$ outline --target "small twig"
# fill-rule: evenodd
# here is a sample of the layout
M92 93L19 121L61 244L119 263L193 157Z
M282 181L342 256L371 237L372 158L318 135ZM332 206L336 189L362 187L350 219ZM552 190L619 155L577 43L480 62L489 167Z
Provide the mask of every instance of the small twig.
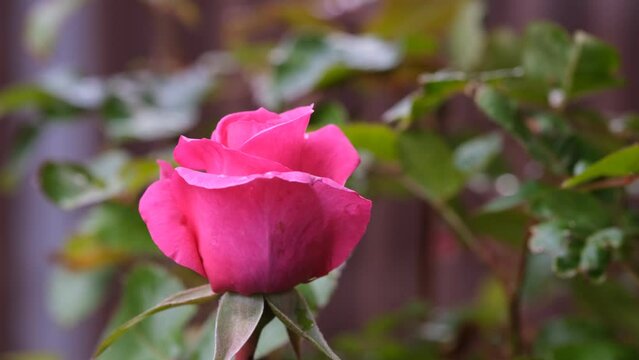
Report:
M478 248L475 237L458 215L446 204L444 202L434 199L424 191L422 187L409 177L402 177L401 182L409 191L432 206L442 217L457 234L464 245L473 252L475 248Z
M417 197L428 203L442 218L455 233L463 245L470 251L502 281L507 285L507 276L501 272L496 265L493 257L479 241L473 233L464 222L457 212L446 203L437 199L432 198L420 185L407 176L403 176L399 179L403 186Z
M631 277L634 281L637 286L639 286L639 271L634 267L632 265L628 260L622 260L621 263L624 269L629 273Z
M529 255L529 235L524 242L521 251L521 257L516 278L510 293L509 306L509 324L511 343L511 357L513 358L523 353L523 330L521 314L523 288L525 284Z
M491 272L501 280L507 290L510 289L509 294L509 323L511 342L511 356L512 358L523 353L523 332L521 314L522 294L525 281L529 255L528 246L528 240L525 241L521 251L521 258L514 282L510 282L511 277L503 273L497 265L493 257L480 242L463 220L449 205L444 202L433 198L418 184L410 178L404 176L400 178L401 183L412 193L419 198L425 201L434 208L456 234L463 245L467 248L486 266L491 270Z
M619 187L625 186L630 184L639 179L639 175L629 175L629 176L614 178L606 179L599 181L594 182L580 187L577 189L584 191L589 191L603 189Z

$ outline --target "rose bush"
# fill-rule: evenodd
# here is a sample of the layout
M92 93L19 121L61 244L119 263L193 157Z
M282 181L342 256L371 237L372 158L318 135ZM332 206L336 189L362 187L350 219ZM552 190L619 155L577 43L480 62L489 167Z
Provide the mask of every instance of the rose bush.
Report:
M338 127L330 125L307 134L306 130L313 110L311 105L278 114L262 109L228 115L219 122L210 139L190 139L182 136L174 151L174 157L179 166L175 169L167 162L160 162L161 178L151 185L141 198L139 209L154 241L163 253L181 265L191 269L207 278L215 292L237 292L242 294L267 293L285 291L299 284L324 275L344 262L362 237L370 218L371 202L343 185L359 163L358 153Z

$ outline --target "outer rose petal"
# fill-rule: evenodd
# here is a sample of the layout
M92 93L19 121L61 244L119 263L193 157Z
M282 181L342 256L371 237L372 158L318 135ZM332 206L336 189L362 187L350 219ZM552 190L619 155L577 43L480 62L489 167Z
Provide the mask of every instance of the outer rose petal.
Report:
M185 187L179 185L184 182L175 173L172 168L167 167L168 163L162 162L161 166L162 178L150 185L141 198L139 206L139 211L148 228L152 238L161 251L177 263L190 269L202 275L206 276L198 249L197 242L188 219L188 214L184 212L182 198Z
M212 140L206 139L190 139L182 136L174 151L174 158L182 166L193 169L202 170L212 174L237 175L246 175L259 173L263 173L269 171L280 171L285 172L291 170L279 163L266 159L257 157L228 148Z
M356 150L341 130L336 125L328 125L308 134L302 153L301 165L297 170L310 173L317 176L330 178L342 185L343 185L360 163L360 159Z
M188 221L197 240L204 267L213 290L217 292L232 291L244 294L277 292L287 290L298 284L323 275L344 262L363 235L370 217L371 202L330 180L296 172L237 177L234 185L229 180L221 186L220 177L183 168L177 170L181 177L187 185L180 201L188 207L182 211L189 216ZM176 205L168 203L163 206L172 207Z

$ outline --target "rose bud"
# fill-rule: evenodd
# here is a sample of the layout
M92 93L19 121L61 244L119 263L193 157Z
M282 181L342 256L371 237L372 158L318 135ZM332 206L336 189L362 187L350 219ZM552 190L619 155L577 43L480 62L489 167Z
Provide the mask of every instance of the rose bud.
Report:
M356 150L338 127L331 125L305 134L312 112L312 105L277 114L262 109L228 115L219 122L210 139L189 139L182 136L174 151L177 168L160 161L161 177L146 190L140 201L139 209L154 241L162 252L176 262L206 277L215 292L234 292L246 294L282 292L326 274L343 263L363 236L370 218L371 201L343 186L360 161Z

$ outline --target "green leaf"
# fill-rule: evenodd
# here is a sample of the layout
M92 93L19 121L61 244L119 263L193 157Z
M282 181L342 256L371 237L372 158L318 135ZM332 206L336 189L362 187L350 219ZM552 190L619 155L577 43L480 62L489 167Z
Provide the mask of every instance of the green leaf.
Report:
M8 87L0 91L0 118L10 113L25 110L35 111L44 114L49 117L53 118L74 113L75 109L69 104L64 101L59 99L44 89L40 85L32 84L21 84Z
M47 302L49 310L57 322L63 326L70 327L75 325L84 319L98 308L104 302L107 289L113 274L113 270L109 268L104 268L91 271L83 271L79 272L73 271L60 267L55 267L50 280L49 291Z
M144 254L157 254L157 248L151 239L146 226L142 220L136 208L122 204L106 202L90 210L79 227L76 233L71 236L59 254L60 260L73 269L84 268L92 268L120 262L129 259L133 256Z
M288 39L273 51L273 73L271 77L263 78L263 84L258 89L256 96L261 102L272 107L278 106L283 102L289 102L305 95L318 86L328 86L340 80L354 71L376 72L389 70L397 65L400 59L398 47L371 36L355 36L346 34L336 33L327 36L307 33Z
M544 160L549 164L557 168L552 170L559 170L562 175L566 173L571 173L579 163L590 162L601 157L601 151L598 143L587 137L586 126L591 125L594 121L589 124L574 124L575 131L570 120L555 113L545 112L526 116L526 121L530 128L535 129L535 136L530 139L528 146L537 146L537 158ZM604 141L607 133L604 123L602 127L594 131L599 142ZM546 151L544 158L542 151Z
M151 182L157 178L157 165L154 160L144 158L130 159L128 154L120 150L111 150L100 155L87 165L73 162L60 162L48 161L41 166L39 174L39 182L44 194L54 203L64 209L72 209L100 202L123 195L137 196L139 191L143 189Z
M513 101L492 87L488 86L481 86L478 90L475 96L475 100L479 108L491 119L506 130L511 133L524 142L529 140L531 136L530 132L523 122L519 117L517 103Z
M413 101L411 112L412 117L418 118L435 110L445 101L454 95L464 90L469 80L469 75L465 73L456 71L439 71L435 73L425 74L421 75L419 80L422 85L422 95L415 98Z
M564 91L570 96L582 95L594 91L609 88L619 85L621 81L618 76L618 72L620 65L619 56L615 48L603 42L584 32L578 31L574 37L574 44L570 56L570 64L569 71L564 80Z
M58 99L79 109L90 110L94 110L103 105L106 95L106 88L103 80L95 76L83 76L67 68L54 68L44 72L39 78L38 82L43 89L54 96Z
M487 203L482 207L482 211L487 213L494 212L498 212L510 210L522 206L525 202L525 198L519 193L515 193L517 194L506 196L498 197L492 200Z
M533 157L546 165L557 174L564 174L576 160L574 156L586 154L579 139L573 135L561 118L547 114L538 114L533 118L527 118L528 122L534 120L538 133L533 134L525 122L517 102L491 86L483 85L477 91L475 95L475 101L479 108L492 120L514 136L529 152Z
M566 251L569 233L559 224L553 221L549 221L533 226L531 229L531 237L529 241L529 247L531 252L536 253L547 253L554 257L563 255Z
M503 69L516 67L521 65L522 42L521 38L510 28L496 28L489 33L486 40L486 46L484 52L484 57L482 61L481 68L485 70Z
M485 134L471 139L463 143L456 148L453 156L456 167L461 171L467 174L471 174L483 171L490 163L502 150L502 139L500 135L496 133Z
M167 138L184 133L191 129L197 122L197 112L195 108L181 108L175 109L144 105L141 105L129 108L129 112L126 117L110 119L106 120L106 131L109 137L120 140L143 140L148 141Z
M464 71L475 69L481 60L486 44L486 37L483 24L484 15L486 11L484 2L477 0L471 0L466 2L458 12L452 24L449 39L449 50L452 64L459 69Z
M565 278L570 278L575 276L579 271L581 251L583 247L583 242L573 240L568 243L567 251L564 255L554 258L552 270L560 277Z
M527 77L540 80L552 87L561 87L566 73L569 61L572 44L569 35L560 27L551 23L539 22L528 26L525 33L522 60L524 69Z
M600 230L590 235L587 241L601 247L605 247L610 248L617 249L621 247L623 243L624 235L621 229L614 227L604 229Z
M559 223L565 227L576 231L583 235L590 233L610 225L611 219L610 213L606 207L595 197L589 194L570 190L557 189L552 187L540 186L536 191L532 191L527 196L530 206L532 212L540 218L554 221Z
M108 127L109 121L117 121L121 119L125 119L131 116L130 110L125 102L113 94L109 94L105 99L103 103L100 108L100 113L103 117Z
M623 242L624 234L620 229L613 227L600 230L592 234L586 238L584 246L581 253L581 258L579 267L581 272L585 274L589 277L595 280L603 280L607 267L611 260L613 251L620 248Z
M146 266L134 269L129 275L126 282L121 302L108 327L103 339L97 347L94 357L102 355L101 359L122 359L126 358L145 359L156 359L159 351L163 357L174 358L179 353L182 347L181 337L183 332L183 327L193 314L194 309L188 308L174 309L186 305L199 304L213 300L221 296L212 292L209 285L183 290L180 281L159 267ZM123 334L131 332L130 336L125 337L116 342ZM167 310L172 310L161 314L152 316Z
M381 161L396 161L398 158L397 141L398 135L389 127L381 124L363 123L354 123L339 126L351 142L358 150L365 150L373 154L375 158Z
M399 64L401 58L401 54L398 47L393 43L382 40L374 36L368 35L364 35L356 36L345 33L333 33L327 37L328 42L341 65L353 70L368 71L386 71L392 69Z
M560 224L551 221L535 225L531 230L531 237L529 241L529 247L532 253L545 253L553 260L553 270L558 276L567 278L575 276L579 270L580 254L582 244L575 239L570 239L571 233Z
M582 248L579 266L579 270L590 278L596 281L603 281L605 278L605 274L607 267L611 260L611 254L609 249L590 244L586 240L586 245Z
M419 79L422 86L419 90L412 93L402 99L382 115L384 121L391 122L400 120L407 121L425 116L436 110L446 101L453 96L462 92L466 89L469 84L483 83L486 84L499 84L505 81L520 78L524 75L521 68L512 68L502 69L472 73L444 70L433 73L422 74Z
M27 47L34 55L43 57L49 54L53 48L58 37L61 29L67 19L76 12L85 4L86 0L49 0L35 3L29 10L26 21L25 35L25 40Z
M566 277L572 277L579 271L591 279L599 281L603 280L608 265L612 257L612 252L621 246L623 239L623 233L617 228L608 228L597 231L583 239L556 221L550 221L536 225L532 229L532 235L529 243L530 249L533 253L547 253L553 260L553 266L558 275Z
M249 339L257 328L264 313L264 297L260 295L247 296L231 293L225 293L222 297L218 306L215 330L215 349L214 360L231 360L235 355Z
M78 163L66 162L57 163L53 162L46 162L40 167L39 178L40 185L44 194L57 205L64 209L72 209L102 201L110 198L118 194L124 189L124 185L120 179L120 172L129 157L124 153L117 150L103 154L94 160L86 167Z
M633 175L639 173L639 145L632 145L632 146L622 149L611 154L589 166L578 175L567 180L562 185L565 187L573 187L601 177L620 177Z
M217 75L226 70L229 60L220 55L206 54L193 65L180 71L168 74L150 74L146 72L135 72L115 77L108 82L109 96L103 105L102 111L105 118L105 129L108 136L117 140L155 140L173 137L188 131L197 123L199 107L206 100L207 96L217 84Z
M48 162L43 164L40 170L40 182L42 190L51 200L62 208L69 209L86 204L99 201L103 199L100 195L102 189L107 188L105 184L97 178L83 166L75 163L58 163Z
M382 120L387 123L402 122L410 122L413 117L413 111L414 103L422 97L423 93L422 93L421 89L412 92L400 100L382 114Z
M551 106L556 107L563 107L567 98L618 85L620 82L616 74L619 67L619 58L614 48L582 32L577 32L572 40L563 29L556 25L542 22L527 27L522 58L529 88L537 88L545 93Z
M627 346L622 345L617 342L589 342L585 343L564 345L553 349L552 360L599 360L603 359L620 360L631 360L635 359L639 356L639 352Z
M456 195L463 187L465 181L465 177L454 165L452 152L444 141L438 136L432 133L402 133L399 139L400 156L405 173L422 187L425 192L431 197L435 199L444 201Z
M316 324L311 311L303 296L294 290L286 293L276 294L269 294L265 296L266 301L274 315L291 331L307 340L315 347L330 359L339 360L339 358L331 349Z
M506 196L498 197L490 201L483 206L481 210L483 212L498 212L515 209L526 204L528 200L540 193L544 187L542 184L530 181L531 182L526 182L520 186L516 194Z
M481 212L466 221L473 232L479 235L487 236L491 238L513 246L517 246L523 243L527 235L527 230L529 221L529 217L521 211L510 209L498 211L487 211Z
M271 108L282 106L282 101L292 100L311 91L324 75L335 64L335 59L325 38L319 35L308 34L289 39L280 45L273 51L277 55L271 77L267 76L260 79L262 83L257 87L255 96L259 102Z

